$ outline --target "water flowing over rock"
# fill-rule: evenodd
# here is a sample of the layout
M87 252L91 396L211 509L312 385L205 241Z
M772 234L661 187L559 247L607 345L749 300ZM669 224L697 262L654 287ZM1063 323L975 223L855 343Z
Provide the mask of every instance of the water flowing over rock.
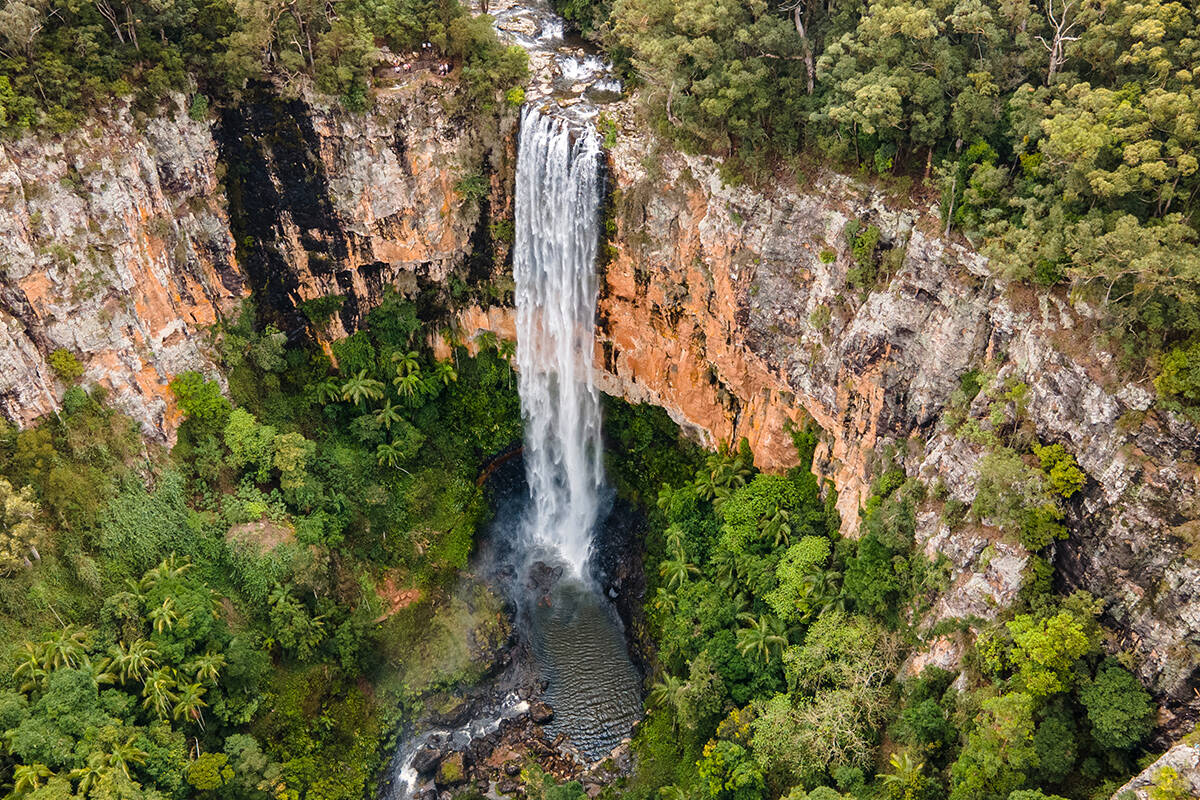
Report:
M602 480L599 395L594 382L592 364L600 192L598 137L588 129L574 130L566 122L529 108L524 112L521 127L516 186L516 240L513 259L517 313L517 359L520 397L525 425L525 466L532 499L524 534L531 549L557 553L576 577L583 574L599 509Z

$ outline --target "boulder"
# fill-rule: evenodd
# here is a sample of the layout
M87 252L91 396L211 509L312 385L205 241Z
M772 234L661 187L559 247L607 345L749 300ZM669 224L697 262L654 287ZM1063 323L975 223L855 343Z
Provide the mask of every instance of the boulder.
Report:
M419 749L414 756L412 762L412 767L419 775L426 776L433 773L437 768L443 757L444 752L436 747L426 746Z
M535 724L543 725L553 720L554 716L554 710L549 704L543 701L538 701L531 704L529 713L532 720Z
M462 752L454 752L442 758L437 770L434 781L436 786L440 789L456 786L466 782L467 776Z

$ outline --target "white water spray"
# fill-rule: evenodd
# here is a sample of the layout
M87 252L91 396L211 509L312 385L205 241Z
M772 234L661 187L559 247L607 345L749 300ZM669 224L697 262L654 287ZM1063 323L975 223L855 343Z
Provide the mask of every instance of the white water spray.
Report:
M600 144L594 130L572 128L565 122L528 107L522 113L516 180L514 274L516 288L518 385L525 428L524 462L532 501L523 532L531 553L543 551L558 555L577 578L583 575L599 510L602 481L600 400L593 379L594 313L597 298L596 265L600 195L599 159Z

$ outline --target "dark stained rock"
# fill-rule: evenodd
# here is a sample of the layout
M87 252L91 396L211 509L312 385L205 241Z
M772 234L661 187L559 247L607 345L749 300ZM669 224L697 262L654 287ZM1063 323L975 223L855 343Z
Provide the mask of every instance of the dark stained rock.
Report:
M537 595L542 597L547 602L551 591L561 578L563 574L563 566L553 566L541 561L537 561L530 567L527 579L527 588Z
M537 701L530 706L530 717L535 724L542 725L550 722L554 717L554 710L549 704L543 701Z
M428 775L433 773L437 768L445 752L435 747L427 746L420 749L414 756L412 763L413 769L420 775Z

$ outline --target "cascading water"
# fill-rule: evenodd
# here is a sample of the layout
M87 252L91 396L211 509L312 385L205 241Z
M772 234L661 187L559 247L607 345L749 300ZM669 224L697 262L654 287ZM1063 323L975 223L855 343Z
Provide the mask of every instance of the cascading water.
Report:
M516 178L514 272L516 288L518 386L525 426L524 460L530 496L520 539L527 563L561 560L568 575L547 587L544 565L529 612L532 643L547 682L546 697L556 710L550 732L566 734L581 755L591 760L605 755L630 731L639 711L640 679L629 657L621 624L614 608L591 581L588 567L592 538L600 520L603 483L600 400L593 380L594 320L600 197L600 141L590 125L577 127L527 106L522 116Z
M516 232L513 265L516 290L518 386L525 426L525 466L532 500L522 534L530 557L558 556L574 577L583 578L599 510L603 480L601 456L599 397L592 376L600 188L599 177L600 143L591 128L573 129L567 122L527 107L522 114L517 168L515 208Z
M514 657L475 703L474 717L457 726L417 730L398 747L384 797L405 800L431 790L432 771L417 769L423 751L462 752L526 716L528 700L539 696L553 706L553 719L543 726L546 738L588 763L604 758L631 732L641 710L641 676L631 660L620 616L591 573L603 577L602 567L589 565L594 535L603 529L611 499L603 481L600 400L592 375L599 233L601 147L590 121L597 112L590 103L572 103L553 117L529 106L522 112L516 176L514 270L516 294L518 387L524 421L524 485L517 470L504 480L493 477L496 514L474 566L514 602L521 642ZM561 79L541 82L543 89L585 79L576 99L602 80L615 87L610 65L573 47L563 51L563 24L541 0L524 5L506 4L498 15L525 31L523 20L534 19L541 35L507 34L532 54L556 63ZM540 696L530 677L538 677Z

